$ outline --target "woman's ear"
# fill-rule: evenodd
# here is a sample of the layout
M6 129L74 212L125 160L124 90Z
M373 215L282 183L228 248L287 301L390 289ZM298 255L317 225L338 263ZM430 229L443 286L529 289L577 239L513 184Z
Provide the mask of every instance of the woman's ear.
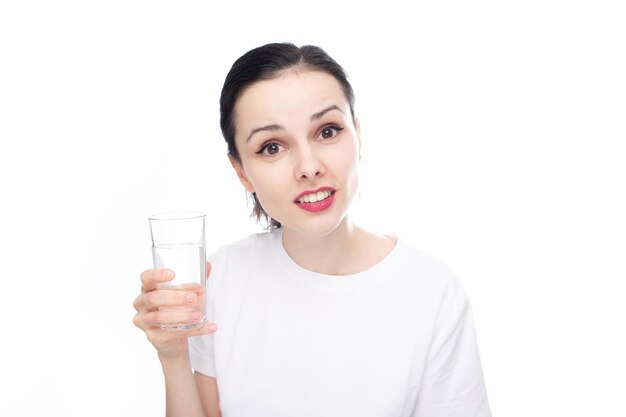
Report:
M233 156L229 154L228 157L231 163L236 172L238 177L242 184L249 193L254 193L254 187L248 178L245 172L241 163L236 160Z

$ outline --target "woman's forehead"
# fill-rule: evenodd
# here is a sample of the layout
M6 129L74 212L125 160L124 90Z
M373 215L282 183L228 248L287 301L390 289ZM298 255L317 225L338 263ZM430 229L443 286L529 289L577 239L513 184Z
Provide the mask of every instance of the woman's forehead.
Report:
M244 128L248 125L260 122L275 122L279 119L308 118L313 114L331 105L335 105L347 114L349 110L349 105L339 82L331 75L324 71L289 71L276 78L256 82L246 89L239 98L235 106L235 112L237 124Z

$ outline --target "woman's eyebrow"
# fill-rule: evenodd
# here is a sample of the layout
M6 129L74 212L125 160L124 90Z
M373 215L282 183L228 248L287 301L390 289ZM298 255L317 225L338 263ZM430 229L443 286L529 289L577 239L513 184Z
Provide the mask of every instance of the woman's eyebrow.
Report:
M282 130L286 129L283 126L275 124L270 124L262 127L254 128L247 137L246 142L247 143L253 135L259 132L264 131L273 131ZM311 115L310 119L312 122L318 120L324 116L328 112L332 110L337 110L343 113L343 112L338 106L334 105L330 105L324 109Z
M246 140L246 144L248 142L253 135L261 131L271 131L284 130L284 127L276 124L272 124L266 126L255 128L252 130Z
M317 120L324 116L323 115L332 110L337 110L343 113L343 112L338 106L334 105L331 105L319 112L313 114L310 119L312 122Z

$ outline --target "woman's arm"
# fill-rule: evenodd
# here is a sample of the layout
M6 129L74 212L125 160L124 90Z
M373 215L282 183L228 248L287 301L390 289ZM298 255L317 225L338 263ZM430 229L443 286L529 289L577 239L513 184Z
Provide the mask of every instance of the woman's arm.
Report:
M219 396L216 379L195 371L194 376L197 389L204 413L206 417L221 417L221 411L219 405Z
M206 402L201 402L201 394L202 388L197 384L192 371L188 355L175 358L160 358L165 378L166 396L166 417L207 417L220 416L220 414L211 414L203 410ZM219 413L219 402L216 407Z
M133 320L134 324L144 331L148 339L156 348L164 372L166 389L166 416L171 417L212 417L216 414L205 414L203 407L206 401L201 401L200 396L190 364L188 342L189 337L215 333L216 327L214 323L206 323L195 329L180 331L165 330L161 328L160 323L193 323L197 320L188 309L172 309L171 307L187 307L198 302L204 302L203 298L199 298L194 292L160 290L156 289L157 284L169 281L175 276L172 272L164 269L151 269L143 272L141 276L142 286L141 294L135 299L134 307L138 311ZM207 276L211 265L207 262ZM218 401L213 407L219 407ZM165 309L160 307L170 307Z

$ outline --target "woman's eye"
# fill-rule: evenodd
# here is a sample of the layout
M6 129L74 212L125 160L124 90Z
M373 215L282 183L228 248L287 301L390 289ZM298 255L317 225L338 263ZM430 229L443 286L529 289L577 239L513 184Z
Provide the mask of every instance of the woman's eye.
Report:
M280 151L280 145L276 143L272 142L266 144L262 146L260 150L256 152L257 154L274 155L278 154Z
M332 138L344 128L337 127L339 126L328 126L323 128L320 133L322 138L324 139L328 139Z

